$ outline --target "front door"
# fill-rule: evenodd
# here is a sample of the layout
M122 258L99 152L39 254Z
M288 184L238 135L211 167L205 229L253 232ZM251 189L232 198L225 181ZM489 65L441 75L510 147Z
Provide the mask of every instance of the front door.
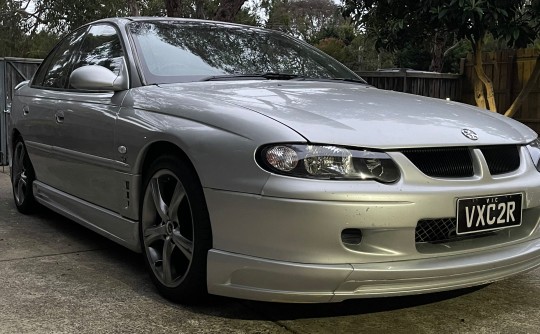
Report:
M126 92L102 92L80 91L70 85L69 76L73 70L81 66L94 65L104 66L119 75L123 61L124 53L116 28L107 24L96 24L84 29L83 33L65 41L66 47L56 52L65 56L54 58L44 70L40 69L32 86L32 101L28 101L29 114L35 119L26 123L33 127L25 133L35 133L36 140L26 138L36 170L38 180L72 196L101 207L119 212L122 205L123 183L118 177L118 155L114 145L115 123L121 103Z
M74 196L99 206L119 212L123 204L123 185L118 176L118 152L114 145L115 126L118 112L124 96L127 92L91 92L79 91L68 85L71 95L63 100L62 109L58 111L57 121L61 129L60 135L61 141L57 146L57 153L64 160L61 189ZM124 54L120 40L116 30L113 26L105 24L91 25L82 43L79 54L73 65L73 69L89 65L98 65L108 68L116 74L120 73L123 61Z

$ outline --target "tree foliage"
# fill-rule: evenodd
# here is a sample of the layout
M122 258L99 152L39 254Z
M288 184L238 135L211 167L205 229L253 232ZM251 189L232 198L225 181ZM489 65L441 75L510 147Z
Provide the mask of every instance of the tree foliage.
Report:
M224 21L233 21L248 24L257 24L256 15L248 10L241 7L247 0L108 0L107 2L97 1L63 0L0 0L0 56L10 56L43 58L62 35L84 24L106 17L141 16L174 16L205 19L218 19Z
M325 29L336 26L342 23L343 19L340 13L339 8L332 0L263 0L260 6L268 12L268 19L266 23L267 28L283 31L291 35L302 39L311 42Z
M395 50L408 46L417 47L425 41L430 41L433 57L444 57L443 50L449 40L468 40L471 44L475 57L475 69L479 81L475 85L475 95L477 104L481 107L489 106L489 110L496 111L493 83L485 73L482 64L482 52L486 38L489 34L509 47L523 47L539 36L539 26L540 0L428 0L424 1L410 0L345 0L343 14L350 17L360 26L376 36L378 47ZM438 63L442 63L440 58Z
M278 30L301 39L315 46L351 68L356 70L360 69L360 59L359 54L363 40L359 33L349 20L343 17L339 6L332 0L261 0L259 11L263 11L267 18L263 25L267 28Z
M15 0L0 0L0 56L23 56L28 57L28 52L30 48L31 41L26 37L36 31L26 18L26 11L30 3L29 1Z
M229 22L236 22L237 17L241 17L243 21L246 20L246 11L239 15L242 11L242 8L246 1L247 0L164 0L167 16L174 17L185 17L203 19L210 19Z
M97 1L50 0L34 0L35 11L31 14L37 24L46 26L48 31L61 34L87 23L104 17L127 16L128 12L127 4L125 0L109 0L106 5Z

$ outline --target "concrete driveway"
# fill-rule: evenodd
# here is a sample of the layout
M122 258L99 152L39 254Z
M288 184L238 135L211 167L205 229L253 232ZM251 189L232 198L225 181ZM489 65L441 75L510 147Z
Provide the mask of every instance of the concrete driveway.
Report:
M540 333L540 269L480 288L420 296L349 301L338 304L308 305L290 305L254 302L215 297L208 300L205 305L188 307L170 303L159 296L144 271L141 257L62 217L45 209L30 217L19 214L14 207L8 173L2 173L0 167L0 333L409 333Z

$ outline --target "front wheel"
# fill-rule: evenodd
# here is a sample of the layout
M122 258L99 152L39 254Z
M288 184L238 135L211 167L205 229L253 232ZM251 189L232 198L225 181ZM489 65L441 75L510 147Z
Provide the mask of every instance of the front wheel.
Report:
M206 271L207 253L211 246L211 231L208 212L206 207L202 188L194 171L187 163L173 156L163 156L153 162L144 179L144 194L141 208L140 229L141 242L146 266L154 283L161 294L170 300L182 302L193 302L206 295Z
M34 212L37 208L37 203L33 195L32 184L35 179L35 175L34 170L22 139L18 139L15 145L13 153L13 159L11 173L12 188L15 204L18 211L24 214L28 214Z

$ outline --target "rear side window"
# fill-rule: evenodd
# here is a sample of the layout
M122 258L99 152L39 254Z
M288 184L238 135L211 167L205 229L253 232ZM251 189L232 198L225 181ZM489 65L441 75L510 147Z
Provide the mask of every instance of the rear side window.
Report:
M107 68L119 76L122 64L121 60L124 55L120 39L114 27L108 25L102 24L92 26L89 30L81 45L80 54L73 68L74 69L84 66L91 65L98 65Z
M49 88L64 89L68 80L68 76L71 70L72 60L72 56L77 53L82 39L87 29L81 29L67 36L55 49L47 58L36 74L33 85Z

